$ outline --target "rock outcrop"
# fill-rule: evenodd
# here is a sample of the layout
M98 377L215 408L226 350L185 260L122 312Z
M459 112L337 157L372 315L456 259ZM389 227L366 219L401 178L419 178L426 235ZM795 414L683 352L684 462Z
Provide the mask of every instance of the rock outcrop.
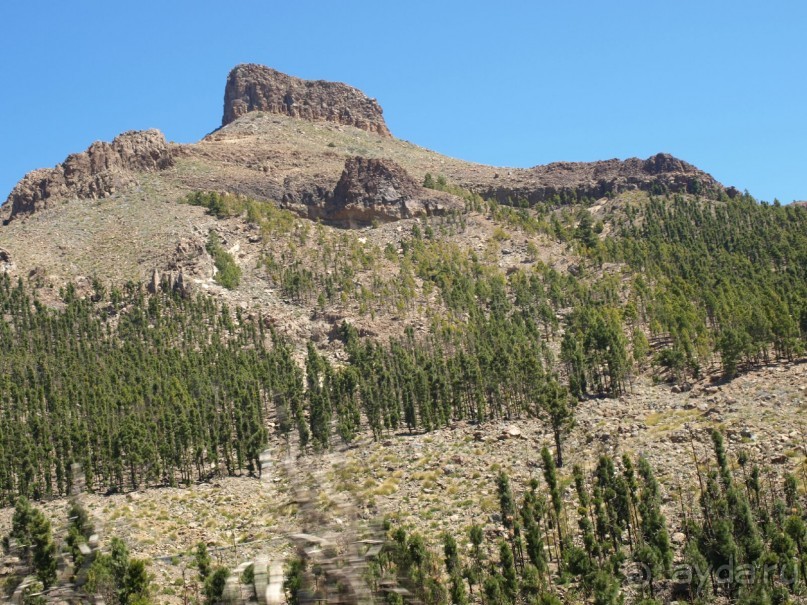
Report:
M357 157L346 160L343 173L332 194L327 200L323 209L323 218L327 221L351 227L368 225L375 221L386 222L419 216L439 215L451 208L462 208L462 202L454 196L422 187L400 166L392 160Z
M179 169L166 175L165 181L182 189L228 191L263 200L273 200L301 215L346 225L361 225L441 212L459 201L454 196L422 188L419 181L426 172L446 177L450 183L498 202L565 203L639 190L657 193L699 193L712 198L739 193L734 188L723 188L712 176L666 153L644 159L612 160L593 162L561 162L529 168L500 168L478 165L442 157L390 136L380 105L359 90L341 83L303 80L263 66L248 64L235 67L228 76L224 97L223 126L195 145L169 145L159 131L127 132L110 143L95 143L83 153L72 155L55 168L32 171L17 184L0 210L0 221L29 214L62 200L104 198L136 181L139 173L162 170L179 162ZM321 122L318 128L301 128L300 119ZM183 170L185 157L203 170ZM266 113L253 119L237 119L252 111ZM368 132L346 132L348 125ZM372 156L364 159L351 157L360 154Z
M359 90L345 84L336 82L303 80L260 65L246 64L235 67L230 73L226 82L222 127L251 111L260 111L285 115L315 121L326 121L355 127L386 136L390 134L383 118L382 109L375 99L371 99Z
M474 183L469 186L485 197L503 202L522 199L532 203L544 201L557 197L564 201L568 198L596 198L631 190L640 190L661 193L665 192L714 193L724 188L713 177L692 165L669 154L659 153L647 159L632 158L625 160L616 159L592 162L558 162L522 170L509 171L504 175L497 175L496 180L483 183Z
M15 266L10 254L6 249L0 248L0 273L9 273L14 270Z
M75 198L92 199L106 197L134 180L133 172L148 172L162 170L174 165L171 150L162 133L156 130L125 132L110 142L95 142L86 151L68 156L64 162L53 168L35 170L27 174L14 188L8 198L5 207L9 208L9 221L17 216L30 214L47 206L56 199Z

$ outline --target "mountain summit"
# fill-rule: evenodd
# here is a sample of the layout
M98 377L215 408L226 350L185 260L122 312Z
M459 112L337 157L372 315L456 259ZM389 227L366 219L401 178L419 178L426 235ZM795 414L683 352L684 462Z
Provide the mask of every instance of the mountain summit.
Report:
M392 137L387 127L379 103L359 90L343 83L303 80L260 65L246 64L233 68L225 85L223 126L195 144L183 145L167 143L159 131L123 133L111 143L95 142L87 151L69 156L62 164L50 169L35 170L24 177L13 190L2 210L4 223L68 200L102 199L135 188L145 175L154 175L164 189L224 191L279 202L301 215L352 226L436 212L453 204L434 204L434 196L421 191L413 196L413 184L422 183L426 174L441 175L462 189L502 203L536 203L549 200L566 203L583 199L595 199L632 190L659 192L721 192L724 187L705 172L668 154L658 154L650 158L591 162L562 162L528 168L497 168L449 158ZM346 187L336 188L344 172L353 175L359 166L372 168L363 174L362 190L373 193L359 200L353 187L351 201L344 205L339 199ZM398 184L406 182L409 193L403 197L389 192L389 166L393 166ZM369 183L367 176L377 175L385 182ZM379 161L372 164L357 162L357 156Z
M336 82L305 80L284 74L268 67L252 64L243 64L233 68L228 77L225 90L223 127L250 111L259 111L278 114L315 121L325 121L352 126L386 136L391 136L382 115L382 109L375 99L371 99L358 89Z

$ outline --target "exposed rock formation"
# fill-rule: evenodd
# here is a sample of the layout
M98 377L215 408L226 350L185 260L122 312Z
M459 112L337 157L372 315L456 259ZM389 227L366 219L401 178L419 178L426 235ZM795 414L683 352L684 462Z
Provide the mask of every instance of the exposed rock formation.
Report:
M184 190L228 191L263 200L273 200L302 215L346 225L365 225L375 220L384 222L423 214L438 213L458 201L453 196L421 188L419 179L427 172L446 177L451 183L502 203L525 201L530 204L557 200L563 204L584 198L595 199L629 190L702 193L711 197L738 194L734 188L723 189L710 175L666 153L645 159L611 160L595 162L561 162L525 169L484 166L443 157L390 136L379 104L356 89L341 83L302 80L259 65L239 65L230 72L225 90L223 124L228 125L193 145L169 145L158 131L131 132L120 135L111 143L95 143L85 152L72 155L55 168L30 172L13 190L0 212L0 220L32 213L61 199L105 197L136 180L138 172L161 170L177 163L177 170L166 174L163 181ZM299 119L320 121L318 128L300 128ZM270 113L244 120L235 120L252 110ZM349 125L369 132L346 132L338 125ZM383 159L347 159L357 153Z
M0 273L5 273L13 271L15 267L10 254L6 249L0 248Z
M29 214L48 206L50 201L59 198L104 198L133 180L132 171L146 172L165 169L173 165L172 154L163 134L156 130L132 131L121 134L111 142L95 142L86 151L71 155L62 163L53 168L35 170L27 174L13 189L7 200L6 206L10 208L9 220L16 216Z
M359 90L342 83L322 81L309 81L290 76L260 65L246 64L235 67L230 73L226 82L222 127L250 111L261 111L286 115L314 121L327 121L352 126L375 133L391 136L382 115L382 109L375 99L371 99Z
M324 218L329 221L350 226L367 225L375 220L385 222L418 216L442 214L448 209L461 207L460 201L454 196L422 187L400 166L391 160L354 157L347 160L340 179L324 207Z
M177 271L170 270L165 272L162 276L157 268L153 269L151 278L147 285L147 289L150 293L155 294L161 291L168 292L175 292L186 298L190 296L193 288L185 276L182 267Z
M475 183L471 186L483 196L505 202L509 199L524 199L532 203L548 200L556 196L561 198L574 197L598 198L609 194L638 189L657 192L714 192L722 189L721 185L710 175L690 164L668 154L660 153L645 160L634 158L623 160L616 159L593 162L557 162L524 170L510 171L501 177L500 182Z

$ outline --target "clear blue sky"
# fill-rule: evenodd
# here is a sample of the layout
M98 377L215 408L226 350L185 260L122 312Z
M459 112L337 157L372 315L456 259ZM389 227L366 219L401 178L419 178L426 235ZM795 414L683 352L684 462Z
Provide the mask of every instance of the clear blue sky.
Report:
M807 4L801 0L758 2L734 0L514 2L436 1L243 1L236 3L174 0L125 2L28 0L0 5L0 118L3 124L0 157L0 201L29 169L54 165L97 139L109 140L123 130L157 127L174 141L193 142L220 125L224 84L229 69L241 62L261 63L303 78L342 80L379 99L394 135L452 156L497 165L528 166L554 161L641 157L667 151L764 200L807 199Z

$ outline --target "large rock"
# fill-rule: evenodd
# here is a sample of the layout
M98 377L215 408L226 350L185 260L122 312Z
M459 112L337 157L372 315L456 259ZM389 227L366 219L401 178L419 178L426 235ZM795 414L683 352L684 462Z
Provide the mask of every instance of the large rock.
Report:
M332 194L326 202L323 211L325 220L350 227L368 225L375 221L386 222L408 218L443 214L450 208L460 208L463 204L454 196L422 187L400 166L392 160L356 157L346 160L343 173Z
M13 271L15 267L15 265L10 254L6 249L0 248L0 273L7 273Z
M106 197L134 180L134 172L148 172L162 170L173 165L171 150L162 133L156 130L125 132L110 142L95 142L86 151L68 156L64 162L53 168L35 170L27 174L13 189L7 200L6 206L10 208L9 220L17 216L30 214L48 206L53 200L69 198L93 199Z
M391 136L382 115L382 109L375 99L371 99L359 90L342 83L323 81L310 81L290 76L264 66L252 64L244 64L235 67L228 76L225 91L222 127L251 111L260 111L285 115L315 121L327 121L352 126L375 133Z

